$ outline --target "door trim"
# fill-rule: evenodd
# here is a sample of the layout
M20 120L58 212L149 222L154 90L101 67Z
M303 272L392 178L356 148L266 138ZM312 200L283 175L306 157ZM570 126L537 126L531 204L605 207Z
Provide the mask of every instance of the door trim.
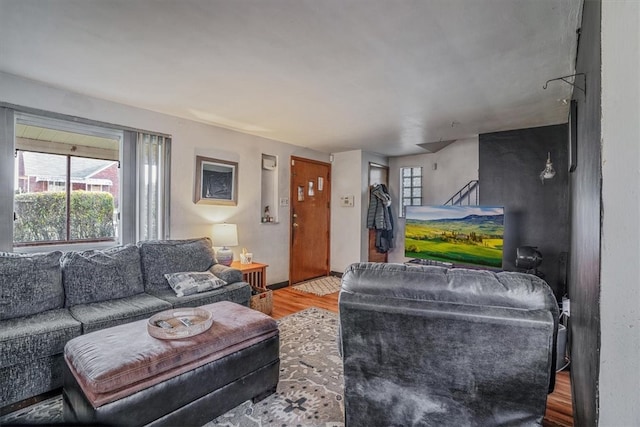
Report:
M371 199L371 193L372 187L376 182L372 182L372 170L377 169L383 171L386 178L383 182L377 182L379 184L383 184L389 187L389 166L373 162L369 162L368 169L368 180L367 207ZM372 256L372 252L375 245L375 230L371 229L367 229L367 262L388 262L388 253L382 254L376 254L377 256Z

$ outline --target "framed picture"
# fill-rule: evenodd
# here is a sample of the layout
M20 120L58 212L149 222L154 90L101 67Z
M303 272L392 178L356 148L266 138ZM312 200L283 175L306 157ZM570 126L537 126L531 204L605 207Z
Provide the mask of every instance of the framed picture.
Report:
M577 165L577 100L572 100L570 104L569 118L568 139L568 156L569 172L575 172Z
M198 204L237 205L238 163L200 156L196 156L196 170L195 193L194 202Z

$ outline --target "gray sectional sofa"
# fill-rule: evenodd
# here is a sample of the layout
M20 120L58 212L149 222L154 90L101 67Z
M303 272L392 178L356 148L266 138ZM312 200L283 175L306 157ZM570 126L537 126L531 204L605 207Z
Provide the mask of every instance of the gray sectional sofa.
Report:
M225 300L248 306L251 292L250 286L242 280L242 272L216 263L209 237L188 240L148 241L101 251L69 252L63 253L58 251L36 254L0 253L0 408L62 386L63 347L70 339L85 333L149 317L158 312L176 307L197 306ZM209 271L228 283L217 289L178 297L165 279L164 274Z

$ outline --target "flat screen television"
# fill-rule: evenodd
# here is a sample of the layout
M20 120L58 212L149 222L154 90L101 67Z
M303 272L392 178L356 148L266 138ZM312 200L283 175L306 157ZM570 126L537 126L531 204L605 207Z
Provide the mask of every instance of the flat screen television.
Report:
M450 263L454 266L479 266L498 269L502 267L504 226L504 208L495 206L459 206L442 205L438 206L406 206L405 217L405 257L437 263Z

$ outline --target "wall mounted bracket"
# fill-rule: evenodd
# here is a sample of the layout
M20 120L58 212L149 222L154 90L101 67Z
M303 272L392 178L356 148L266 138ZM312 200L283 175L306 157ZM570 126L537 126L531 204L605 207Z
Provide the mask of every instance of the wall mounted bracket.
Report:
M586 97L586 77L585 73L576 73L576 74L564 76L548 80L546 82L542 88L546 90L549 82L560 80L582 91L585 95ZM581 87L575 83L575 79L578 75L583 77L583 87ZM565 79L572 78L570 77L574 77L573 82Z

